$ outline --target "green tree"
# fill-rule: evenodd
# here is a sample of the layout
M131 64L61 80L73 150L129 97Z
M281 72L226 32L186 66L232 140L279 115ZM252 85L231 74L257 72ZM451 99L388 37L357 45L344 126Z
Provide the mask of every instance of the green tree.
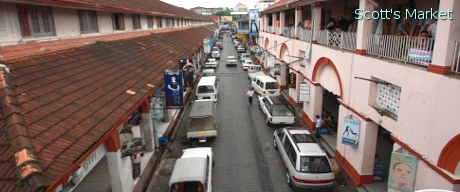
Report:
M229 10L219 10L221 11L217 11L214 15L223 16L231 16L231 14Z

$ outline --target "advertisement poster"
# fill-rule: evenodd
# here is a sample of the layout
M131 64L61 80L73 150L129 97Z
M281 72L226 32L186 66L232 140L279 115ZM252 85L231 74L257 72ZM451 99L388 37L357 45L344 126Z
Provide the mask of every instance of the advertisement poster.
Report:
M143 152L142 151L142 143L140 126L128 125L133 127L127 127L120 131L119 139L121 148L121 151L122 157L134 155L134 154Z
M299 93L300 91L299 97L299 101L304 102L309 102L310 90L310 86L307 82L299 84L300 89Z
M166 104L166 108L184 108L183 93L182 74L182 70L173 70L175 71L167 70L169 71L164 71L164 82L165 92Z
M164 116L163 111L163 98L161 97L151 97L150 100L150 110L151 118L162 118Z
M276 63L274 66L274 75L281 75L281 67L280 63Z
M209 39L207 38L206 37L203 41L203 49L204 53L208 54L209 53L211 52L211 43Z
M269 68L273 68L273 56L268 56L267 59L267 67Z
M233 18L232 17L234 16L221 16L221 21L224 22L232 22Z
M187 87L192 88L194 87L193 74L194 76L195 67L193 63L193 59L191 58L187 58L189 59L179 59L179 68L182 69L183 78L184 82L184 86L182 87Z
M360 122L361 121L348 118L344 118L344 125L343 123L344 130L343 128L344 131L342 135L342 144L349 145L354 147L358 147L359 136L360 126Z
M413 191L414 187L415 176L417 167L418 160L415 156L407 155L399 153L392 152L389 175L388 184L388 188L392 188L404 192L409 192Z
M249 25L249 35L252 36L259 36L259 21L258 14L259 10L257 9L249 9L249 17L250 21Z
M289 85L288 83L289 88L296 88L296 73L289 73Z

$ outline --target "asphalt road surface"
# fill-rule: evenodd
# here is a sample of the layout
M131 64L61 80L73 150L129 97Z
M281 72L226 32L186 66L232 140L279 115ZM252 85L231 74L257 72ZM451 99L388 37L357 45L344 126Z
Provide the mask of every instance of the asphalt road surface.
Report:
M210 139L205 143L199 143L195 141L190 142L186 137L186 127L189 110L185 112L178 130L175 137L171 142L172 150L167 152L164 159L162 159L153 177L149 186L149 191L168 191L168 182L176 159L182 155L182 150L187 148L205 146L212 147L214 155L214 164L212 176L212 183L213 191L221 192L252 191L274 192L279 191L284 192L293 191L287 184L285 180L285 167L278 152L274 149L272 144L273 134L276 128L282 128L278 126L269 126L265 124L265 118L261 110L258 109L257 96L255 95L252 107L249 103L246 94L250 85L247 73L243 71L240 61L236 66L227 67L225 64L225 58L230 55L238 56L236 49L233 45L231 38L224 35L224 39L218 40L223 42L224 47L221 51L221 58L217 70L217 76L219 80L219 92L217 105L218 117L218 137L214 139Z

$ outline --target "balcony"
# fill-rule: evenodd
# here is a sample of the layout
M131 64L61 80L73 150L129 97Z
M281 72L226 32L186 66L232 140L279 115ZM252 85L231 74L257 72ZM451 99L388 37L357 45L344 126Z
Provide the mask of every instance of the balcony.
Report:
M280 27L274 27L274 31L273 32L277 35L281 35L280 31Z
M367 39L367 48L366 52L368 55L372 55L376 56L380 58L385 58L392 59L408 63L425 66L429 65L432 59L434 43L434 38L420 37L411 37L391 35L382 35L368 34Z
M302 28L299 28L298 33L299 40L307 42L311 42L311 30Z
M317 30L317 43L323 45L331 47L335 47L352 51L355 51L356 47L356 33L354 32L349 32L339 31L341 32L326 30Z
M283 27L282 30L283 28L282 32L283 36L290 38L294 38L295 36L295 27Z
M268 33L272 33L273 31L273 27L271 26L267 26L266 29L267 34Z

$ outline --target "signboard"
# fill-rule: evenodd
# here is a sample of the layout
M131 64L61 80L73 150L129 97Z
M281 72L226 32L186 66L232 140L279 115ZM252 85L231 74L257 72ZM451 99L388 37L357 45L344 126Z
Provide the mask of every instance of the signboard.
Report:
M344 125L343 123L344 130L343 128L344 131L342 135L342 144L349 145L354 147L358 147L359 136L360 126L360 122L361 121L348 118L344 118Z
M413 191L415 178L417 167L418 159L414 156L393 152L392 152L389 175L388 184L388 188L392 188L402 192L409 192Z
M233 18L233 16L221 16L221 21L224 22L232 22Z
M296 88L296 73L289 73L289 85L288 83L289 88Z
M252 36L259 36L259 21L258 14L259 10L257 9L249 9L249 17L250 21L249 26L249 35Z
M105 145L101 144L97 149L80 164L79 169L71 174L72 177L72 181L76 184L77 184L84 179L87 175L98 163L105 155L106 154L106 150Z
M127 127L120 131L119 139L121 148L121 151L122 157L134 155L134 154L143 152L142 151L142 137L141 133L140 126L133 126L131 127Z
M299 101L304 102L309 102L310 96L310 84L309 84L305 82L306 83L303 83L299 84L299 88L300 88L299 93L300 97L299 95Z
M163 98L161 97L151 97L150 100L150 112L151 118L162 118L164 116L163 111Z
M211 41L207 38L206 37L203 41L203 49L204 53L208 54L209 53L211 52L211 43L210 45Z
M280 63L276 63L274 66L274 75L281 75L281 67Z
M187 59L179 59L179 68L182 69L183 73L184 87L186 87L193 88L194 86L193 77L195 69L195 67L193 63L193 59L189 58Z
M128 118L128 123L131 124L135 124L136 122L139 118L141 114L141 109L140 107L134 111Z
M184 108L183 93L182 74L182 70L176 70L172 71L168 70L164 72L164 82L165 92L166 104L166 108Z

